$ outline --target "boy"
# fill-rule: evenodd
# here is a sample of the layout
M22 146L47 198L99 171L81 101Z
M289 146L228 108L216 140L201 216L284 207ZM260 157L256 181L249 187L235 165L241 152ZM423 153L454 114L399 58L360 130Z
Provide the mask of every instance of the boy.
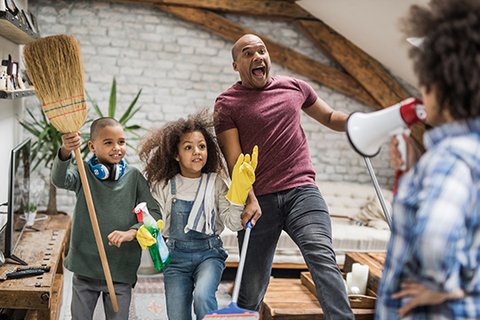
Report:
M376 319L398 319L406 316L410 319L480 319L480 267L478 255L480 251L480 208L479 204L480 148L480 2L476 0L432 0L429 9L413 5L407 24L408 36L422 37L423 41L420 47L410 49L427 114L427 122L434 127L425 134L424 141L426 152L417 163L400 181L399 189L394 202L392 231L378 295Z
M65 261L65 267L73 272L72 319L91 319L99 296L103 292L106 319L128 319L132 288L136 281L136 274L140 263L141 249L138 243L134 241L139 225L132 210L138 203L146 201L152 217L158 220L160 216L158 205L152 196L146 181L138 169L126 165L123 159L126 153L126 143L123 129L119 122L111 118L99 118L92 123L90 130L89 150L95 155L85 165L88 180L97 215L98 222L104 242L108 240L110 247L105 248L119 306L118 313L113 312L104 275L91 224L78 170L76 166L71 165L71 152L82 144L78 133L68 133L63 136L63 143L52 167L52 181L58 187L76 192L77 199L74 211L69 251Z

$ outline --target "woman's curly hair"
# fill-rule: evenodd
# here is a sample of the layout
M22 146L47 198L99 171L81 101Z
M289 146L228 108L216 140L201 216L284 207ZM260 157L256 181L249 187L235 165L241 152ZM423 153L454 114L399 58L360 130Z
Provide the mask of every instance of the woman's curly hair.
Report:
M205 109L195 114L189 115L186 119L180 118L179 120L168 123L161 128L152 130L146 138L141 143L139 149L139 157L146 165L144 171L148 182L151 187L157 186L162 180L166 186L170 179L180 172L180 167L176 158L178 154L178 146L183 134L197 131L202 133L206 141L208 156L206 164L202 169L202 173L219 172L223 169L221 155L214 132L214 126L213 117L207 109Z
M417 6L411 6L409 17L403 20L405 34L410 37L424 38L422 44L418 47L412 47L409 54L414 63L414 68L419 80L419 84L429 92L435 88L438 107L440 113L447 109L454 119L462 119L480 116L480 0L431 0L429 8Z

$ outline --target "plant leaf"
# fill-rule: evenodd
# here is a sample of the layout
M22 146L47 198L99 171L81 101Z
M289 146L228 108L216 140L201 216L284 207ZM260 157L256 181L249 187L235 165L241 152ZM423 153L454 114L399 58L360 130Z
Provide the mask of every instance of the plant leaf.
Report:
M122 125L125 125L128 120L141 108L139 107L134 111L132 111L137 102L142 91L142 89L139 90L139 91L132 102L131 102L129 106L122 116L119 121Z
M88 93L89 92L86 92L88 99L92 105L95 111L99 117L104 117L104 116L100 108L99 107L98 103L92 98L91 97Z
M126 125L131 118L141 109L141 107L137 107L136 109L131 112L129 116L128 116L124 122L124 124L122 125Z
M116 80L114 76L113 80L110 95L109 101L108 116L114 118L115 118L116 108L117 101L116 92Z

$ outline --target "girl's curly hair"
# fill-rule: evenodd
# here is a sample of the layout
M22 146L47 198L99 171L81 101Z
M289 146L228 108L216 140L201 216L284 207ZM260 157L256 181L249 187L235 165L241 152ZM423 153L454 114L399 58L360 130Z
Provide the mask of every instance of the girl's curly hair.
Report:
M435 88L439 113L446 109L454 119L462 119L480 116L480 0L431 0L429 8L417 6L411 6L409 17L403 20L403 29L407 36L423 38L423 43L417 48L413 46L410 50L410 55L414 63L414 68L419 80L419 84L429 92Z
M178 145L183 134L197 131L202 133L206 141L208 156L206 164L202 169L202 173L217 172L221 172L222 168L222 160L221 155L214 132L214 126L213 117L207 109L205 109L195 114L189 115L186 119L180 118L179 120L168 123L161 128L152 130L141 143L139 149L139 157L146 165L144 171L148 182L151 187L157 186L162 180L166 186L168 181L180 172L180 166L176 158L178 154Z

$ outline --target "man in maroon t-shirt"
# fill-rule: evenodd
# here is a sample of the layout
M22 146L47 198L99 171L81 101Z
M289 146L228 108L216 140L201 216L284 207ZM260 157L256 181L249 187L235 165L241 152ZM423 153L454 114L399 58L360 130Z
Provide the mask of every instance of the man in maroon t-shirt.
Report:
M240 75L241 80L218 96L215 105L217 138L231 173L239 153L250 153L255 144L259 146L259 156L255 183L247 201L242 217L244 224L250 219L255 226L251 236L245 266L245 276L242 281L238 303L241 307L253 310L259 309L268 285L275 248L281 231L285 230L300 248L311 273L317 289L317 297L322 306L326 319L353 319L345 288L332 247L330 218L327 206L315 183L315 172L311 161L306 138L300 123L301 110L322 124L336 131L343 131L348 115L334 110L318 97L312 88L303 81L288 77L270 76L270 59L266 46L260 38L250 33L241 37L232 48L233 67ZM244 230L239 235L239 246L243 242Z

